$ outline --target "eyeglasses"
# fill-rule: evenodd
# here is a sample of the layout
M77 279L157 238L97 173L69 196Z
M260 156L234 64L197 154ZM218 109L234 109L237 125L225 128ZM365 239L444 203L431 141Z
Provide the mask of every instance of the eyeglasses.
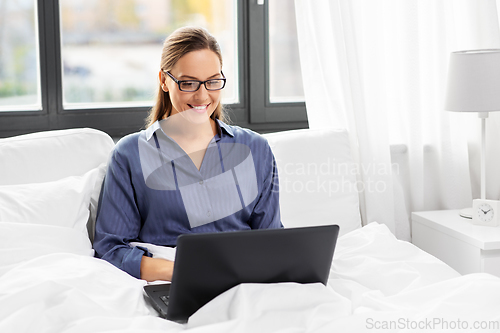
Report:
M225 87L226 79L223 73L221 72L223 78L219 79L210 79L205 81L191 80L178 80L168 71L163 71L176 83L177 83L180 91L189 92L194 92L198 90L203 83L207 91L215 91L223 89Z

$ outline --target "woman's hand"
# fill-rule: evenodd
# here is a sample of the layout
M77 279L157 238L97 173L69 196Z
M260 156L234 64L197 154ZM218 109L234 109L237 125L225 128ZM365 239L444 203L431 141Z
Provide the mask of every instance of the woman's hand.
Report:
M158 280L171 281L173 272L174 262L168 260L156 258L151 258L143 255L141 262L140 270L141 278L142 279L150 282Z

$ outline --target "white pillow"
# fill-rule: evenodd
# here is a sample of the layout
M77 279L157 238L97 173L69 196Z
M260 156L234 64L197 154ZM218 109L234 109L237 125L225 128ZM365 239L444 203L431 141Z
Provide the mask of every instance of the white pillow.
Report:
M108 160L109 155L114 146L113 140L105 133L96 129L83 128L79 129L58 130L35 133L2 139L0 139L0 185L6 185L27 184L49 182L72 176L78 176L97 167Z
M0 221L9 222L39 224L73 228L86 233L86 225L89 218L91 199L92 195L96 196L97 189L100 185L104 171L104 163L99 167L91 170L81 176L72 176L51 182L28 184L0 186Z
M265 134L276 160L279 178L280 209L283 225L288 228L321 225L336 224L340 226L340 236L361 227L361 220L359 208L359 196L356 186L356 166L351 155L350 145L348 132L344 130L328 129L315 130L311 129L304 129Z

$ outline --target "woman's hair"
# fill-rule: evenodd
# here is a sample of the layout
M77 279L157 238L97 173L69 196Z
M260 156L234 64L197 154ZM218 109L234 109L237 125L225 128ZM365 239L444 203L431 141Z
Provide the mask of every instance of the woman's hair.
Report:
M222 67L222 56L221 51L216 39L205 29L196 27L184 27L176 30L168 36L164 43L161 58L161 63L160 67L162 71L170 71L180 58L189 52L207 49L213 51L218 57ZM150 111L146 121L146 127L151 126L155 121L163 119L171 115L172 110L172 106L169 93L162 90L161 81L158 86L155 104ZM227 118L223 109L222 103L219 104L211 116L212 119L217 119L226 122Z

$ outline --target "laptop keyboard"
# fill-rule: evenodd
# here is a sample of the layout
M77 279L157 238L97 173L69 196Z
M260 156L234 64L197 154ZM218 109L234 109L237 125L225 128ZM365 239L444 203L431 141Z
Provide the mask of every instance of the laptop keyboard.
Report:
M159 297L164 304L168 307L169 303L169 295L163 295Z

